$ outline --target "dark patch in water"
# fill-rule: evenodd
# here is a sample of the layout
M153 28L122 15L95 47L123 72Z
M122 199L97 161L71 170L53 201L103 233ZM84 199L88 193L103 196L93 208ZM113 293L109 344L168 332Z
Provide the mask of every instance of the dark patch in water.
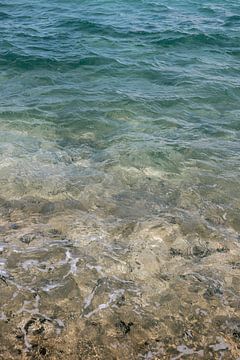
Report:
M123 334L128 334L130 332L131 328L134 324L132 322L126 323L124 321L120 320L120 321L116 323L116 327L120 329Z
M34 233L29 234L23 235L22 238L21 236L19 240L24 243L29 245L30 243L36 239L36 234Z

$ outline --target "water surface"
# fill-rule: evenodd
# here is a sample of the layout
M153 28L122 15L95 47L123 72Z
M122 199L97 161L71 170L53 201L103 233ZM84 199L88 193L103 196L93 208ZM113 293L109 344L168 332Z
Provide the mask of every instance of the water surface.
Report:
M239 169L240 163L240 89L240 6L238 0L130 0L72 0L68 1L0 0L0 300L0 359L182 359L238 359L240 331L239 297L240 185Z

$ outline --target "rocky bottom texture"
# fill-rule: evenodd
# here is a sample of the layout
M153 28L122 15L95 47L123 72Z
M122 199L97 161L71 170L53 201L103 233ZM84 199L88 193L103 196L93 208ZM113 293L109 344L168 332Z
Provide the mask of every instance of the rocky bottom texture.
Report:
M225 219L219 215L218 220L204 219L193 213L189 216L185 213L159 216L150 220L136 221L122 217L117 220L113 217L87 212L75 203L62 213L61 209L55 212L49 211L49 205L32 199L30 210L22 204L4 204L8 210L3 214L0 226L0 360L21 359L110 359L228 359L240 359L240 300L239 296L240 282L239 233L225 223Z

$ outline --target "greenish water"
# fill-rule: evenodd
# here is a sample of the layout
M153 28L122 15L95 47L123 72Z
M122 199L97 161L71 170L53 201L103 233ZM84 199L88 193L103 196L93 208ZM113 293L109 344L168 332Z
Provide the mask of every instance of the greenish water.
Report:
M240 6L238 1L179 0L97 0L44 1L0 0L0 277L0 358L98 359L238 359L240 355L239 275L240 207L240 101Z

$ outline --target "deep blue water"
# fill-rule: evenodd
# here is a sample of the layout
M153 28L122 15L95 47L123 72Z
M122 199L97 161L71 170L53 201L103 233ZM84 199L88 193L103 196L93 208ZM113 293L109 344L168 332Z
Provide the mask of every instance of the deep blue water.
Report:
M171 230L164 232L166 246L171 255L194 260L189 266L195 266L194 261L218 251L224 255L227 247L231 248L231 256L237 256L240 227L240 141L240 2L235 0L52 0L0 0L0 211L4 230L7 223L17 223L23 233L43 224L70 224L68 237L76 240L78 236L104 241L107 233L113 240L130 236L124 227L133 224L148 229L149 223L162 222L180 233L170 236ZM97 245L89 250L97 265L103 250ZM212 272L222 260L214 257L205 267ZM229 271L226 266L216 270L220 282ZM133 247L144 237L135 227ZM183 255L186 244L192 255ZM124 247L118 247L124 262ZM149 300L153 310L157 300ZM83 219L79 212L84 212L84 225L79 225ZM230 292L236 291L233 279ZM152 285L153 292L158 288L154 281ZM183 240L174 244L176 237ZM206 271L200 266L196 271ZM167 261L162 254L160 261ZM180 311L175 303L174 310ZM143 272L148 280L148 272Z

